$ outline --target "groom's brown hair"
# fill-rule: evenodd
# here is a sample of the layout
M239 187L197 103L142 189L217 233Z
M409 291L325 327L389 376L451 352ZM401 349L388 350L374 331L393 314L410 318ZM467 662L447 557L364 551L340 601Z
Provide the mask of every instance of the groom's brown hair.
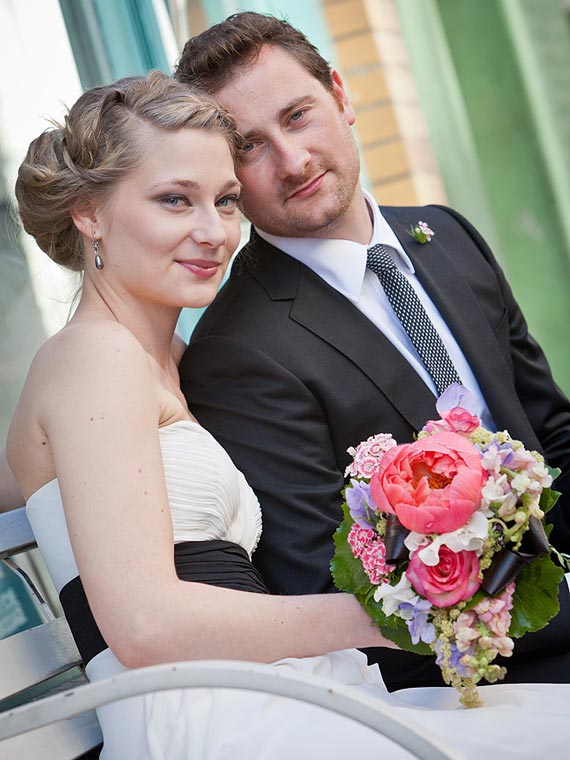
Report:
M285 21L270 15L251 12L241 12L233 15L192 38L186 43L173 77L183 83L211 94L215 94L230 81L239 67L254 63L264 45L278 47L286 51L328 90L332 92L333 83L329 64L303 33Z

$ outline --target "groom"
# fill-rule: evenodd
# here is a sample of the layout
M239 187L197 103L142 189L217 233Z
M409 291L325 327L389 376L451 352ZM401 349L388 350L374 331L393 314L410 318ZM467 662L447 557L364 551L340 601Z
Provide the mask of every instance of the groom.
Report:
M333 550L332 535L341 518L340 506L348 448L377 432L391 432L398 442L410 441L427 420L436 417L436 395L457 378L476 396L484 425L507 430L529 448L543 451L550 465L563 468L556 486L565 493L551 515L555 526L551 539L561 551L570 550L570 404L555 384L543 353L531 336L497 262L479 233L455 211L441 207L381 208L358 186L359 157L351 129L355 116L340 78L302 34L283 21L250 12L234 15L187 42L175 78L211 93L234 116L245 141L243 162L238 168L242 209L253 225L252 237L234 264L230 280L199 323L180 367L181 383L191 409L224 446L255 489L263 509L263 537L254 559L273 593L300 594L333 590L329 564ZM510 681L570 681L570 607L566 585L561 591L562 612L546 631L526 636L508 666ZM369 657L380 664L388 689L443 683L432 661L408 653L376 650ZM406 233L422 219L436 235L423 246Z

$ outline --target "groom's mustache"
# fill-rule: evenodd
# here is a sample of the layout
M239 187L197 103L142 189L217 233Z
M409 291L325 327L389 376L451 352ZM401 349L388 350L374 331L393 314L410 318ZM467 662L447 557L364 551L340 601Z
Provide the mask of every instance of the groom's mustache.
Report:
M278 193L281 200L285 201L297 192L310 184L330 168L322 165L313 163L308 166L302 174L282 180L278 188Z

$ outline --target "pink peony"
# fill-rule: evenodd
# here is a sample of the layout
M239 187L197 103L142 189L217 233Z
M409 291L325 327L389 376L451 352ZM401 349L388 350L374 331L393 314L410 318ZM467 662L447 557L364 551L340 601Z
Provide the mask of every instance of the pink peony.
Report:
M420 534L447 533L463 527L481 504L481 490L487 476L482 467L480 454L471 442L459 434L450 432L440 432L414 442L394 447L385 453L378 470L371 479L371 494L378 508L384 512L396 515L403 526Z
M462 551L455 553L445 545L440 547L438 564L434 566L425 565L420 558L417 551L412 555L405 574L416 590L436 607L449 607L461 601L469 599L477 590L480 586L479 573L479 560L475 552L469 551Z

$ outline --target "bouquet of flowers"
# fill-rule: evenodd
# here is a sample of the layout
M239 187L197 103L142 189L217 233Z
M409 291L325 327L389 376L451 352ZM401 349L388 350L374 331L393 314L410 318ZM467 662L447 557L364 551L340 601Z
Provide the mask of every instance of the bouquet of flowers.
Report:
M544 627L558 611L558 587L565 571L553 562L543 518L559 496L550 486L559 472L548 467L539 453L528 450L505 431L493 433L481 426L468 390L454 383L438 400L437 409L441 419L427 422L413 443L398 445L390 434L380 433L348 451L354 457L345 474L352 478L344 491L344 519L334 536L336 551L330 567L338 589L355 594L387 638L410 652L435 655L445 681L460 692L460 700L467 708L482 705L476 686L482 678L491 683L504 677L506 669L493 662L497 655L511 656L515 638Z

